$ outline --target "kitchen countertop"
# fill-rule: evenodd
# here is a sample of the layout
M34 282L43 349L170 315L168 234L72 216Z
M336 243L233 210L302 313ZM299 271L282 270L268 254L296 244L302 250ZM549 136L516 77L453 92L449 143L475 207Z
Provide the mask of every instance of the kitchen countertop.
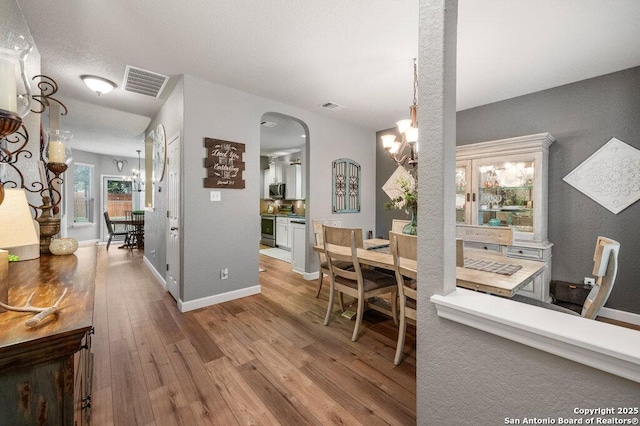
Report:
M305 216L301 215L290 214L270 213L262 213L259 215L267 217L286 217L298 219L305 219Z

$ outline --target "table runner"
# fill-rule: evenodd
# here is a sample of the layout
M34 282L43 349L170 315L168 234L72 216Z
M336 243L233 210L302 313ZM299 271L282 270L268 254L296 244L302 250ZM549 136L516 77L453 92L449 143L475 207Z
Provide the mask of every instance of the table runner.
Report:
M480 260L468 258L464 257L464 267L466 268L483 271L501 274L504 275L512 275L523 267L520 265L508 264L504 263Z

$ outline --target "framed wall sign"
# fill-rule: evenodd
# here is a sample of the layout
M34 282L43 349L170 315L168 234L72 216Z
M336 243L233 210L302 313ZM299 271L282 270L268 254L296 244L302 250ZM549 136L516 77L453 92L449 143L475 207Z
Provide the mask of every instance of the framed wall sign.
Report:
M342 158L332 162L332 213L356 213L360 212L360 174L361 166L353 160Z
M207 155L204 160L204 166L207 171L207 176L204 180L204 188L222 188L245 189L245 182L242 177L242 173L245 169L245 163L243 159L243 154L245 151L245 144L210 138L204 138L204 145L207 150Z

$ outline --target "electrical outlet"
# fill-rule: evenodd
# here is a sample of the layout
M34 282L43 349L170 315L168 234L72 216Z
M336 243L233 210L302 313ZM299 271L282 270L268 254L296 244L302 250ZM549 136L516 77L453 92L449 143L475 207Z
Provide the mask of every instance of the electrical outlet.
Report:
M210 201L214 202L217 201L221 201L221 191L210 191Z
M584 280L584 284L591 285L595 285L595 279L590 277L585 277Z
M224 268L220 270L220 278L221 280L225 280L229 278L228 268Z

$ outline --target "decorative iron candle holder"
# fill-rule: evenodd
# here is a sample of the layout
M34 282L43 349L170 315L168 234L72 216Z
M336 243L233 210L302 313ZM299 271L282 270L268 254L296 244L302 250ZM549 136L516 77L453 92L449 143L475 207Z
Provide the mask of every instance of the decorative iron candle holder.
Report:
M46 254L50 253L49 247L51 243L53 236L57 235L60 231L60 219L51 216L51 211L52 207L50 202L51 198L46 195L42 197L43 205L39 207L42 211L42 214L36 219L40 225L40 254Z

